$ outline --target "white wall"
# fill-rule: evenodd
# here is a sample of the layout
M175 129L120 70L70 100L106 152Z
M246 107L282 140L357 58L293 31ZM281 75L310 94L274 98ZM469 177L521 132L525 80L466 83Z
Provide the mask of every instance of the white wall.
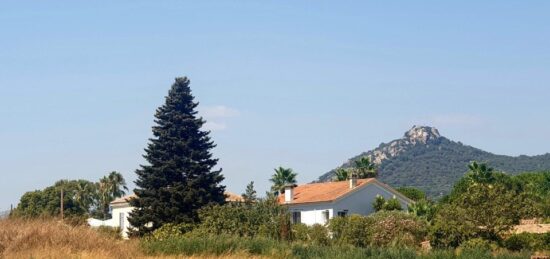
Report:
M128 220L129 214L133 211L134 207L130 207L129 205L124 205L126 206L113 206L112 209L112 218L113 226L116 227L121 227L121 233L123 238L128 238L128 235L130 224ZM120 217L122 216L123 223L123 227L120 226Z
M297 211L301 211L301 222L307 225L320 224L326 224L322 212L329 209L329 218L332 218L338 215L338 211L348 210L348 215L354 214L367 215L375 212L372 205L377 195L381 195L386 199L390 199L394 197L394 193L375 183L372 183L352 193L341 199L334 202L329 202L305 204L288 205L291 213ZM403 208L405 211L407 209L409 202L399 196L395 197L400 201Z
M323 225L327 223L324 219L323 211L329 210L329 219L333 217L333 207L331 203L314 203L316 204L304 205L291 205L289 208L290 212L297 212L297 211L301 212L301 223L308 225L320 224Z
M334 203L334 209L336 214L339 211L348 210L350 215L353 214L368 215L375 212L372 205L377 195L383 196L386 200L395 197L394 193L374 183L368 185L361 189L339 200ZM409 203L404 199L397 196L396 197L400 202L403 209L406 210Z

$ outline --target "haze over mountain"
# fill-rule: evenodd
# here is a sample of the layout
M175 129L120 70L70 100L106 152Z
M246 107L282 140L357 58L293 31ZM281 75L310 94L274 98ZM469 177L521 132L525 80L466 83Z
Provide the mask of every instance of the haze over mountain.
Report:
M454 184L467 170L467 164L472 161L486 162L497 170L512 174L528 171L535 171L550 170L550 153L534 156L521 155L516 157L503 155L498 155L454 141L442 136L436 128L424 126L414 126L400 138L387 143L383 143L373 150L365 152L349 160L339 167L319 177L319 181L330 181L336 169L352 167L354 161L364 156L370 157L379 167L379 179L384 182L396 187L403 186L410 186L422 189L431 197L438 198L448 193Z

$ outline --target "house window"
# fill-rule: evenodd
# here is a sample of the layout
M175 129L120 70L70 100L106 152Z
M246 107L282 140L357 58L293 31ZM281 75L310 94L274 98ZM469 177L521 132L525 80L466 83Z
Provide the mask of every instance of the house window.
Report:
M348 212L348 210L344 210L342 211L338 211L337 215L340 217L344 217L347 216Z
M297 224L301 223L301 212L299 211L294 211L296 212L292 212L292 223Z
M329 220L329 210L326 210L322 212L324 221L326 224Z
M122 211L120 214L119 212L119 225L121 230L124 230L125 221L124 214Z

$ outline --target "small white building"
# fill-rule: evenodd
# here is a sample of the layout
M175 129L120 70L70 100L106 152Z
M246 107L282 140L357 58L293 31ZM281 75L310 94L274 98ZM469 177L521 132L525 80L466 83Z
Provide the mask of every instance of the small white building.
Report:
M112 219L100 220L92 218L88 218L88 224L92 227L97 227L104 226L116 228L120 228L122 237L127 240L130 224L128 221L128 217L131 211L135 208L129 205L129 200L136 197L135 195L129 195L124 197L118 198L114 200L110 203Z
M130 228L131 230L131 225L128 220L129 215L134 209L134 207L130 206L129 201L137 195L133 194L124 197L118 198L114 200L110 203L112 219L102 220L91 218L87 220L89 225L92 227L96 227L105 226L116 228L120 228L122 237L127 240ZM241 196L230 192L225 192L226 202L242 202L243 200Z
M330 219L336 216L344 216L352 214L367 215L375 212L372 205L377 196L380 195L386 199L397 198L404 210L414 202L389 186L380 182L374 178L367 179L351 179L347 181L318 183L314 183L296 186L286 186L284 193L278 197L279 203L288 206L290 212L294 223L303 223L307 225L322 224L327 224Z

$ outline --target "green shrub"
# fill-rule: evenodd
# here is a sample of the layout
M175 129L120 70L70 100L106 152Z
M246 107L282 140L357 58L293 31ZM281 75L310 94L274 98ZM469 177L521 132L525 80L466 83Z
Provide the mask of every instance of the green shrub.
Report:
M319 224L314 224L313 226L309 227L309 238L312 244L318 245L325 246L330 244L330 240L328 230L326 227Z
M309 240L309 228L307 225L300 223L298 224L293 224L291 227L292 234L293 240L298 241L304 242L308 242Z
M386 202L385 198L384 197L380 195L376 195L375 200L374 200L372 205L374 210L377 212L377 211L381 211L383 209Z
M335 217L331 219L328 226L333 238L333 242L338 245L350 245L358 247L364 247L368 246L371 238L372 232L369 227L372 225L370 218L354 214L346 217Z
M289 239L291 233L290 224L290 217L286 208L278 204L276 200L272 199L266 199L251 204L239 203L229 203L222 205L216 205L204 208L199 211L199 218L201 223L194 229L190 235L200 236L205 235L224 235L244 237L255 237L259 236L276 239Z
M387 211L400 210L402 210L402 208L401 204L398 199L394 197L394 198L387 200L385 204L384 205L383 209Z
M515 234L505 239L503 243L505 248L513 251L530 250L550 250L550 233L543 234L527 233L521 233L519 234Z
M474 238L468 240L460 245L459 248L464 251L478 250L481 251L490 251L492 250L491 243L488 241L481 238Z
M302 243L308 244L323 245L329 245L331 241L329 235L328 230L325 226L318 224L312 226L308 226L304 224L292 224L292 232L293 240L298 241Z
M187 223L184 223L180 224L166 224L162 226L153 232L150 237L156 240L164 240L172 238L176 238L183 237L183 235L191 231L192 231L195 226L195 225Z
M190 237L172 238L164 240L142 240L142 248L150 255L164 255L189 256L205 257L213 255L236 255L240 257L252 257L257 256L271 258L283 258L287 259L294 258L318 258L322 259L345 258L358 259L365 258L384 259L388 258L403 259L455 259L490 259L495 258L510 259L528 258L529 253L512 253L504 251L497 253L493 256L489 251L472 249L457 254L452 250L435 250L427 253L419 254L414 249L408 248L360 248L342 245L328 246L322 246L310 244L292 243L264 238L248 238L222 235L217 237Z
M381 211L366 217L358 215L352 215L348 217L337 217L330 220L329 227L332 234L334 243L340 245L350 245L358 247L365 247L369 246L380 247L416 247L427 238L427 229L426 222L412 215L397 211Z
M382 211L369 216L372 222L371 232L372 230L370 245L378 247L418 247L420 243L426 239L427 233L427 227L425 221L422 220L412 215L398 211Z

